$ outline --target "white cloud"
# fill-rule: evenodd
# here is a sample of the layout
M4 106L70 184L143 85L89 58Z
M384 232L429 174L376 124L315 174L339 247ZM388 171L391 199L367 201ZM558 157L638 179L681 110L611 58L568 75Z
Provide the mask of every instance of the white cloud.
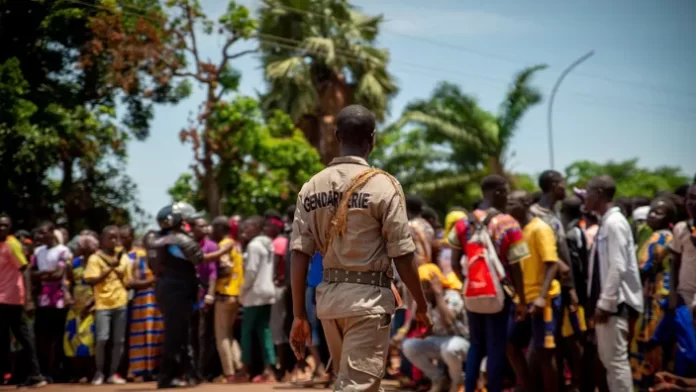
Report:
M468 37L495 34L517 34L529 32L537 27L534 23L513 18L492 12L480 11L465 11L434 9L414 9L402 8L383 11L388 22L384 26L385 30L395 32L429 37L446 36Z

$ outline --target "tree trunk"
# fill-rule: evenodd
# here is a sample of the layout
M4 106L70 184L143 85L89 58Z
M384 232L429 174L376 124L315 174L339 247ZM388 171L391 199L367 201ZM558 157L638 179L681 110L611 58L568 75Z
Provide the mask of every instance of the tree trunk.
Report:
M60 196L64 202L64 211L66 218L66 224L68 231L72 233L74 229L74 223L77 217L74 215L78 212L76 207L77 200L73 197L72 192L74 181L73 169L74 159L72 158L66 158L62 160L62 168L63 176L60 187Z
M297 121L296 126L303 131L303 133L308 142L318 151L320 150L321 135L318 118L314 115L305 115Z
M507 178L508 178L508 174L505 171L504 165L501 159L500 160L500 155L496 156L491 156L489 159L489 168L490 174L495 174L503 176Z
M205 143L204 146L203 175L203 185L205 194L207 210L211 217L215 217L221 215L220 196L220 190L215 173L215 169L212 158L212 154L207 143Z
M328 165L335 157L339 156L340 152L338 141L335 134L335 116L330 114L322 116L319 125L321 136L319 150L322 162L324 165Z
M346 82L344 76L333 74L330 79L322 84L319 89L320 109L319 124L320 136L319 151L323 164L329 164L333 158L337 157L340 153L338 141L335 136L335 123L337 114L346 106L350 103L350 88Z

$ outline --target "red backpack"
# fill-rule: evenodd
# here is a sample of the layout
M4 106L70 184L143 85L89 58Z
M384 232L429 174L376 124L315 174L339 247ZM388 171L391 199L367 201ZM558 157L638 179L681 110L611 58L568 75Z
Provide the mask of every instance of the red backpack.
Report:
M503 282L506 276L505 270L500 260L488 230L489 225L499 213L491 211L482 222L472 213L469 217L469 228L472 232L463 248L466 256L466 262L463 267L466 278L463 287L463 294L465 306L467 310L475 313L492 314L500 312L504 308L505 296Z

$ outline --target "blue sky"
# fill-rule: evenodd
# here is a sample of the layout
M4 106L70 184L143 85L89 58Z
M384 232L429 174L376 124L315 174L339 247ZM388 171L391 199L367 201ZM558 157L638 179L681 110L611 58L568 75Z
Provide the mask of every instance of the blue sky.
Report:
M400 92L391 104L391 119L395 119L410 100L427 97L439 80L445 80L459 84L464 91L477 97L482 107L496 112L515 72L526 66L543 63L551 67L536 76L534 83L547 97L555 81L564 68L589 50L595 50L595 55L567 77L560 89L554 104L554 129L556 169L561 169L576 160L585 159L599 161L620 160L638 157L643 166L679 166L691 177L696 171L694 152L696 145L696 75L693 71L696 57L693 46L696 35L696 2L689 0L624 0L575 2L501 0L493 1L431 0L427 2L411 0L360 0L353 3L369 14L383 13L386 19L378 43L392 53L389 69L398 81ZM191 97L178 106L157 107L149 140L130 144L127 172L138 183L140 204L151 214L170 201L167 190L192 162L190 146L180 144L178 133L195 113L204 95L195 89ZM549 167L545 102L530 111L521 123L512 145L514 171L536 174ZM258 58L247 56L232 64L243 73L240 94L252 96L265 88ZM216 36L199 41L204 58L218 59L223 39ZM226 6L226 0L201 0L211 16L219 15ZM257 9L260 0L242 0L242 4ZM251 48L254 43L242 43L237 49Z

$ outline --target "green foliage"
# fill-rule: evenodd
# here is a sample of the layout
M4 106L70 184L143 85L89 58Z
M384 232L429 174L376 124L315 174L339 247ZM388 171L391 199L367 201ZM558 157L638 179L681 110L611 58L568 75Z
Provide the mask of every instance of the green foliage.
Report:
M638 159L632 159L618 162L612 161L602 164L589 161L577 161L568 166L565 170L567 181L570 187L576 187L583 188L591 178L601 175L608 175L613 177L617 183L617 197L634 197L638 196L653 197L658 191L674 191L680 186L689 183L689 179L680 168L664 166L653 169L638 167Z
M362 15L346 0L266 0L260 12L260 22L257 37L261 41L262 61L269 90L262 98L264 110L269 113L276 109L288 113L296 124L302 128L307 138L320 152L323 161L327 162L337 154L337 144L329 130L333 125L334 117L340 109L350 104L361 104L371 109L379 121L383 121L388 113L389 100L399 91L387 68L389 54L387 50L376 47L376 40L383 17Z
M426 198L429 204L443 213L453 206L469 206L481 196L478 184L486 174L495 173L506 175L512 180L513 186L531 190L535 188L534 183L527 176L510 174L505 167L510 141L522 116L534 105L540 103L541 97L539 91L529 85L532 75L546 67L542 65L525 69L516 75L497 116L481 108L473 97L466 94L456 85L446 82L438 84L429 98L410 101L399 119L380 133L374 159L377 165L394 174L402 183L406 192L417 193Z
M527 174L519 173L512 176L515 187L517 189L525 190L532 193L539 191L538 182L537 178Z
M116 125L116 98L119 92L110 86L104 72L112 64L108 58L93 58L86 64L82 55L94 38L90 25L92 19L102 12L100 7L116 7L112 2L79 4L65 1L0 2L0 25L4 26L0 39L0 121L0 176L6 184L0 192L0 208L11 214L17 227L30 228L40 220L51 219L63 222L72 231L89 226L97 229L111 221L125 223L133 212L137 212L135 186L129 178L122 174L127 142L133 137L141 139L147 136L151 112L148 102L162 97L161 91L150 99L137 89L123 95L126 113L122 128ZM131 0L124 3L140 3L152 0Z
M212 140L217 147L216 179L222 194L223 212L227 214L239 213L245 215L261 214L266 210L272 208L280 210L295 202L295 196L306 181L322 168L318 154L308 143L299 129L294 126L291 119L287 114L278 111L272 112L265 122L257 100L247 97L240 97L230 102L221 102L215 108L210 118ZM191 202L198 208L205 208L205 204L202 184L192 175L186 173L181 175L169 192L174 200Z

